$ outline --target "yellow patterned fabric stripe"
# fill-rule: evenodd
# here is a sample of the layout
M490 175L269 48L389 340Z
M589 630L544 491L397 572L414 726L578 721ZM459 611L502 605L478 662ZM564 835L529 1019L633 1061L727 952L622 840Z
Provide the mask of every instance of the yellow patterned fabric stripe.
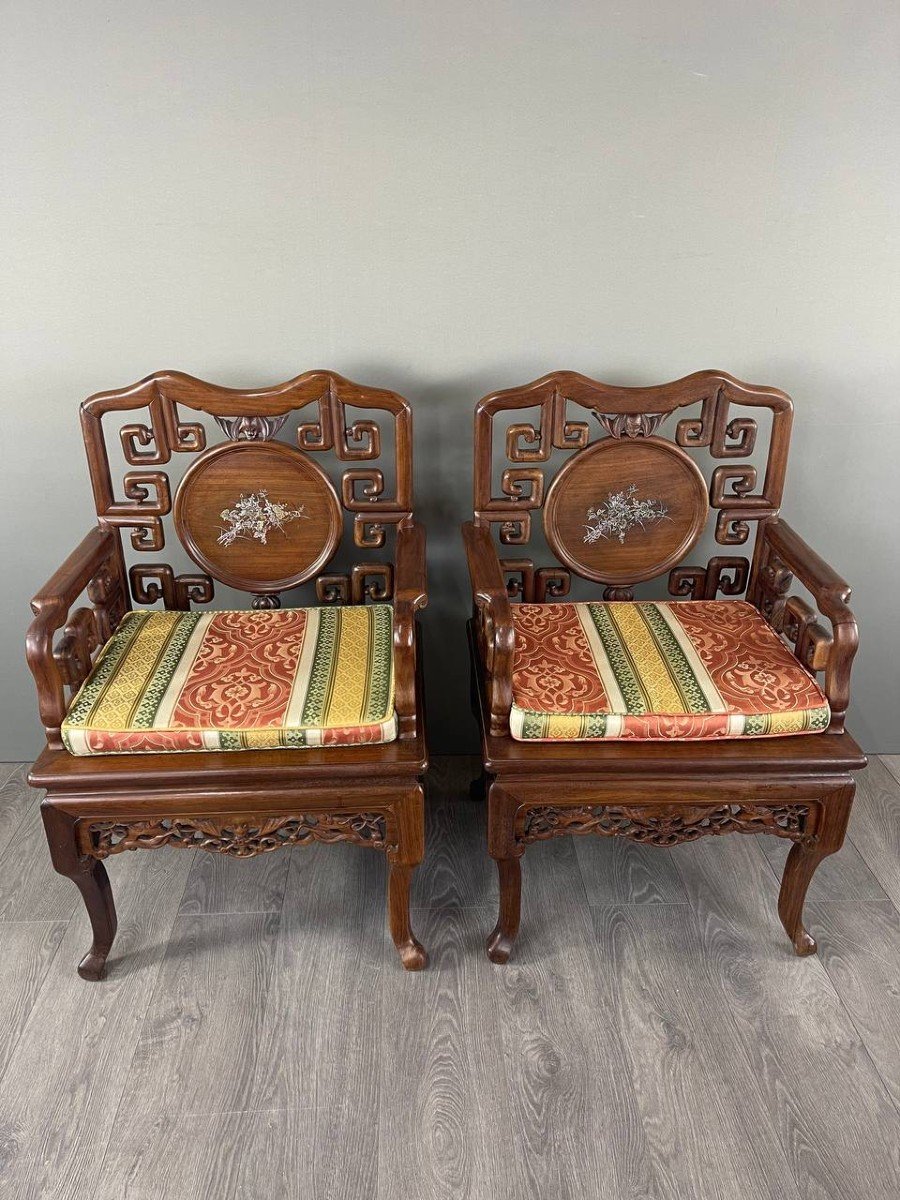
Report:
M394 740L393 613L389 604L327 608L194 613L131 612L98 657L94 669L72 703L63 726L63 742L73 754L125 753L212 749L233 750L361 744Z

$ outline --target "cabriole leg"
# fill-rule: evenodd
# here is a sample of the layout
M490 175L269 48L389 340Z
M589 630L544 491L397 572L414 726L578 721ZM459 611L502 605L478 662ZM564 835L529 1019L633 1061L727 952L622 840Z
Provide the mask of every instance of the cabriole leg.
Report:
M779 916L798 956L814 954L818 946L803 924L803 908L807 892L814 874L822 860L837 851L843 843L856 784L852 783L825 798L816 841L813 845L794 844L785 863L778 904Z
M413 867L406 864L391 863L389 867L388 896L388 908L390 932L405 969L411 971L422 970L427 964L427 954L416 938L411 927L409 900L410 883Z
M490 787L488 794L488 851L497 864L499 879L499 913L497 922L487 941L487 954L493 963L502 964L508 962L519 929L521 900L521 857L524 847L516 841L516 816L519 802L496 781Z
M405 969L411 971L422 970L427 964L427 953L414 935L411 925L409 898L412 873L424 856L424 795L422 787L418 786L412 794L397 804L398 838L397 847L389 849L388 918L391 935Z
M91 948L78 966L78 973L84 980L96 981L104 978L106 961L114 940L117 928L117 920L110 882L104 866L99 860L80 854L76 839L75 820L45 800L40 807L54 868L59 873L70 878L80 890L91 923L93 938Z
M498 920L487 942L487 955L494 963L503 964L508 961L519 929L521 898L521 863L518 857L497 859L499 879L499 911Z

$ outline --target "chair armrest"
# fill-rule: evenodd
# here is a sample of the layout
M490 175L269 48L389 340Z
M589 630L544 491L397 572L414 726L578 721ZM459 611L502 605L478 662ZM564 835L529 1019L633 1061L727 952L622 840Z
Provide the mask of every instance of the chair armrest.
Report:
M510 709L512 704L512 669L515 640L512 609L499 559L488 528L467 521L462 528L472 589L477 640L485 672L490 713L490 733L498 735L508 734Z
M67 710L64 685L79 682L69 673L64 671L60 663L66 661L67 655L54 654L53 641L55 633L66 624L72 604L84 590L96 583L95 594L90 597L102 606L111 602L120 604L123 612L126 602L122 587L118 540L113 530L94 527L30 602L35 616L26 633L26 658L36 684L40 714L50 749L61 749L60 726ZM67 635L75 643L68 652L72 657L87 648L87 666L89 670L89 651L99 644L100 635L108 636L111 630L99 626L97 621L85 622L84 615L95 616L90 608L77 611L67 628Z
M411 520L400 525L397 531L395 559L393 646L394 650L395 706L399 725L398 736L402 739L410 739L416 736L416 612L427 605L426 550L425 528L419 523Z
M858 626L854 615L847 602L851 593L850 585L784 521L779 518L765 523L761 533L763 547L753 599L759 608L766 593L766 571L773 579L778 572L777 563L788 570L812 595L819 611L832 625L831 642L824 665L824 689L832 711L831 731L842 730L850 696L850 677L852 663L858 648ZM808 655L797 654L809 667ZM801 600L797 607L805 608Z

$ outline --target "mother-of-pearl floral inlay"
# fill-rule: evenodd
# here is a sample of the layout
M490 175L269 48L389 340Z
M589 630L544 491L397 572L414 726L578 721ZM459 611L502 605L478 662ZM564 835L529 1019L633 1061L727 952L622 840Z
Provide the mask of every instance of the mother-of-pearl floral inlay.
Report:
M217 540L220 545L228 546L238 539L254 539L266 545L269 532L276 529L283 533L285 524L298 519L310 519L304 505L292 509L285 503L270 500L266 490L261 489L248 495L241 494L232 508L223 510L220 515L227 523Z
M668 517L668 509L660 500L648 498L642 499L637 497L637 485L632 484L622 491L609 493L607 499L603 504L589 508L587 512L588 522L585 526L584 542L590 544L602 539L616 538L620 543L624 543L628 532L636 526L643 527Z

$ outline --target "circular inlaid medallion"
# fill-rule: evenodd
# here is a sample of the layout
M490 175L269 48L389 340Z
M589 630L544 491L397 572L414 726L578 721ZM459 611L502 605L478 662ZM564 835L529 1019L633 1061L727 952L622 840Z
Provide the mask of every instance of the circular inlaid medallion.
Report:
M190 556L213 577L230 586L248 591L278 591L293 587L315 575L331 558L341 537L342 523L341 510L334 488L325 473L300 450L281 442L235 442L219 446L203 454L185 473L174 499L174 520L177 531Z
M603 439L572 457L558 473L547 494L544 511L545 536L552 550L568 566L586 578L610 584L631 584L654 578L680 563L701 534L708 515L707 483L695 463L675 444L652 436L638 440Z

